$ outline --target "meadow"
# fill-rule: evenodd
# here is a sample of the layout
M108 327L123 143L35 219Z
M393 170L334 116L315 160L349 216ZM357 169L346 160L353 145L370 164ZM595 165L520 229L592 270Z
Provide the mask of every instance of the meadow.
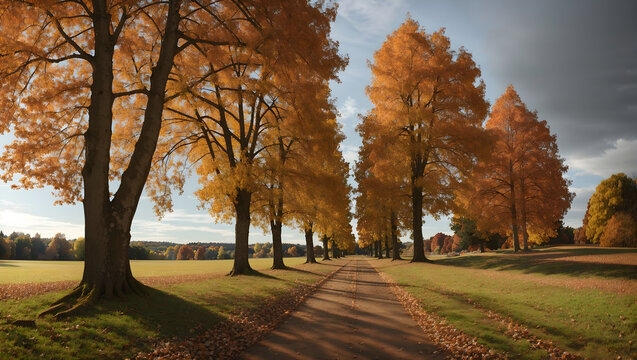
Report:
M538 342L549 343L565 351L591 359L624 358L637 358L637 249L559 247L532 251L528 254L515 254L505 251L458 257L435 257L433 263L410 264L406 261L372 260L377 269L386 274L418 299L425 310L441 317L467 334L476 337L481 344L497 351L510 353L515 359L544 359L547 355Z
M253 276L228 277L224 275L232 268L232 260L202 261L132 261L132 272L144 282L153 284L148 297L141 298L133 297L123 300L105 301L73 318L59 321L47 317L36 320L37 328L11 325L15 319L34 319L36 315L68 290L52 292L20 299L0 300L0 359L27 359L36 358L59 359L77 358L82 359L106 358L119 359L132 357L139 352L150 351L159 339L174 341L195 335L201 329L213 328L239 313L262 307L269 302L285 296L296 287L315 283L339 267L337 260L326 264L302 264L306 258L286 258L286 263L292 270L267 270L271 265L273 259L251 259L251 266L261 273ZM38 285L37 282L52 281L79 280L82 272L82 262L6 261L0 261L0 288L10 282L21 282L23 286Z

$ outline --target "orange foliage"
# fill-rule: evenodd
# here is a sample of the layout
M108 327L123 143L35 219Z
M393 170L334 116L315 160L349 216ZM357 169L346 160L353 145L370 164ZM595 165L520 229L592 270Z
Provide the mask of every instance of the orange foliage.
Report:
M470 217L476 219L479 230L484 232L495 231L512 234L515 251L519 250L518 234L522 234L525 250L528 246L529 233L533 233L535 239L543 239L554 232L555 223L562 218L570 206L573 196L568 190L569 181L564 178L567 167L559 156L555 136L551 134L546 121L538 121L536 113L528 110L511 85L493 106L491 115L486 124L487 128L496 138L490 159L480 163L460 194L459 209L464 209Z

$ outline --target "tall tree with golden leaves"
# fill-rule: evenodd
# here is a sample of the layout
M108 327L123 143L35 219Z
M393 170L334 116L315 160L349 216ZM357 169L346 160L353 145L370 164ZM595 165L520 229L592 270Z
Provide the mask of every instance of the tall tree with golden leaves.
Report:
M484 98L484 85L479 79L480 71L467 51L461 47L458 51L453 51L443 29L431 34L426 33L415 20L407 19L397 30L392 33L374 55L374 61L370 65L372 72L372 82L366 91L374 106L375 117L387 135L394 138L395 153L401 155L393 161L407 163L409 171L406 175L411 203L411 228L414 241L414 253L413 262L425 262L422 228L423 210L435 217L449 212L452 204L454 187L458 177L467 173L475 163L476 156L482 153L486 147L482 124L487 112L488 104Z
M336 74L347 62L337 53L337 44L329 39L330 25L336 15L335 8L300 0L290 1L263 1L251 3L250 13L258 27L238 26L232 32L248 46L239 47L232 45L220 47L215 44L203 44L198 47L198 56L192 56L192 66L199 72L189 73L180 79L188 94L183 102L167 109L173 116L170 127L166 127L167 137L163 153L170 155L163 161L185 164L196 164L201 187L196 193L201 203L216 221L235 221L235 257L231 275L252 273L248 258L248 239L255 202L263 188L263 180L270 176L270 185L279 186L280 178L273 177L272 169L281 165L273 163L276 156L280 156L274 149L281 146L287 153L297 134L303 134L303 121L292 114L296 98L309 97L303 93L315 90L310 84L321 84L336 79ZM178 171L166 173L163 166L158 166L152 183L153 193L159 212L169 210L171 204L166 200L174 184L179 190L185 175ZM280 231L283 219L281 193L275 195L267 205L273 213L272 230ZM283 266L282 257L276 266ZM262 199L268 199L268 195L260 194ZM169 165L168 170L177 168Z

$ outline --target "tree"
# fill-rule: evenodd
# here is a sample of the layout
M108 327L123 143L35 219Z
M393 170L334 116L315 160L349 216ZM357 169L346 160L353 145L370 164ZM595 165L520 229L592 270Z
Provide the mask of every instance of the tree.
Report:
M73 257L71 244L67 241L64 234L57 233L49 244L48 248L46 249L45 254L46 258L53 260L71 260Z
M195 260L204 260L206 259L205 252L206 254L206 250L203 246L199 246L197 249L195 256Z
M193 260L195 255L195 254L193 250L190 246L186 245L182 245L179 249L179 251L177 255L176 260Z
M205 259L208 260L216 260L218 256L218 247L215 247L211 246L206 249L205 255Z
M631 220L627 220L632 217L632 221L637 221L637 181L622 173L611 175L608 179L603 180L596 188L595 192L588 201L588 208L585 217L585 228L586 236L590 242L599 244L606 228L607 224L613 216L619 213L624 213L623 215L619 215L609 229L618 234L621 229L630 229ZM607 243L615 243L607 235L606 240Z
M39 233L37 233L30 239L31 243L31 259L36 260L43 258L45 255L45 250L46 252L47 245L41 237Z
M59 193L61 202L83 201L85 218L86 256L83 278L79 286L43 314L68 315L104 296L144 293L144 286L133 278L128 259L131 224L151 166L162 123L162 114L165 103L176 98L181 86L169 91L168 83L174 63L202 36L226 35L226 30L216 19L226 19L225 14L214 14L219 9L229 9L212 2L184 2L180 0L133 2L110 2L102 0L67 2L69 1L1 1L0 23L13 25L2 27L0 37L1 56L0 69L0 133L13 127L16 140L7 147L0 164L3 180L8 181L20 173L19 187L28 188L50 185ZM216 38L205 38L200 41L215 42ZM111 183L119 184L118 189L110 189Z
M164 253L164 257L168 260L176 260L176 258L178 251L177 246L168 246Z
M0 259L9 259L11 255L11 247L7 239L2 236L0 236Z
M218 252L218 254L217 259L220 260L227 259L231 258L230 254L222 247L224 246L220 246Z
M287 254L292 257L296 257L299 256L297 247L296 246L292 246L287 250Z
M637 247L637 219L626 212L616 212L609 220L606 224L600 239L600 245L611 247L616 246L633 247Z
M85 241L84 237L80 237L75 240L75 241L73 245L73 251L75 259L80 260L84 260L85 256Z
M14 241L15 247L15 258L19 260L26 260L31 259L31 237L26 235L22 235L17 237Z
M140 245L133 245L129 247L129 259L132 260L148 260L150 256L150 254L149 250L144 247Z
M463 47L456 51L451 50L450 43L443 30L430 34L421 29L417 22L408 18L397 30L392 33L374 55L374 62L369 64L372 72L372 83L367 89L367 93L374 107L372 113L379 125L379 131L394 139L387 150L396 156L390 160L406 170L402 180L407 182L405 189L411 200L411 228L414 241L414 254L412 262L426 262L422 232L423 211L435 217L450 212L454 185L459 177L471 169L476 159L487 147L488 140L481 125L486 115L488 106L484 98L484 84L479 80L480 70L473 61L471 56Z
M551 134L546 121L539 121L536 112L529 111L511 84L496 102L485 127L495 136L491 156L480 162L460 192L458 209L462 209L461 213L476 221L478 230L487 233L493 230L512 235L515 252L520 250L519 235L522 234L524 250L528 250L529 233L548 238L553 235L556 222L562 218L570 206L574 195L567 190L570 183L564 176L568 168L559 154L555 136Z

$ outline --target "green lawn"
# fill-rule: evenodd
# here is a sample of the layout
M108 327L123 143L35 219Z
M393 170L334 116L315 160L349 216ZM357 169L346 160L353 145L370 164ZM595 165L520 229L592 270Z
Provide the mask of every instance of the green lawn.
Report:
M293 270L263 270L260 276L216 277L209 280L183 283L151 289L151 297L143 298L131 297L125 301L119 300L100 302L97 307L69 320L57 321L47 318L38 320L36 329L9 325L8 321L15 319L32 319L52 302L65 292L50 293L25 299L0 301L0 359L29 359L36 358L57 359L82 358L86 359L105 358L122 359L148 349L154 339L186 336L197 326L209 327L233 313L262 305L265 299L282 295L289 289L300 284L314 283L330 272L336 270L341 262L333 261L323 264L301 264L302 258L286 258L286 264L295 266ZM140 277L144 276L210 272L226 273L231 267L231 261L134 261L133 272ZM40 263L20 262L14 265L25 266L25 271L37 276L46 272L48 281L78 278L82 265L52 262ZM271 266L272 259L256 259L250 261L254 268L263 269ZM63 267L63 275L54 276L50 273L57 271L56 265ZM22 274L23 281L31 282L35 281ZM47 264L54 268L47 268Z
M66 280L81 280L83 267L83 261L41 261L19 260L0 260L0 284L7 283L19 283L46 282ZM131 260L131 268L134 276L139 277L164 276L213 273L225 274L231 270L234 260L221 260L199 261L185 260L181 261L161 260ZM272 258L249 259L251 266L256 270L265 270L272 266ZM305 262L305 257L284 258L286 265L294 266Z
M438 314L468 334L477 337L481 343L496 350L510 352L515 359L539 359L548 357L545 351L531 349L527 340L516 340L506 335L503 326L485 315L486 310L494 311L528 327L530 333L540 338L553 341L563 350L594 359L624 357L637 358L637 297L633 295L620 295L611 291L587 288L577 289L577 283L589 281L619 281L635 290L637 269L634 265L605 264L586 262L576 262L574 256L606 256L612 252L606 249L578 249L562 248L539 251L532 255L513 255L507 252L449 258L437 258L433 264L411 264L405 261L371 260L377 269L386 273L420 300L425 310ZM613 254L619 253L625 263L628 257L637 257L637 249L627 250L615 250ZM556 253L571 259L548 261ZM550 278L551 284L544 283L542 278ZM602 261L612 261L612 257ZM468 300L478 305L474 307Z

